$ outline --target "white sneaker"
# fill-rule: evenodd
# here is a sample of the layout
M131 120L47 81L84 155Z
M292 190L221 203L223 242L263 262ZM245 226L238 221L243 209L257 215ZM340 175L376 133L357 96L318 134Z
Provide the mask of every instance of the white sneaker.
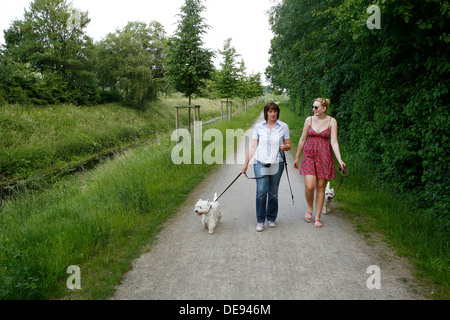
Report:
M270 228L272 228L276 227L276 226L275 222L271 221L268 221L267 224Z
M256 231L260 232L264 230L264 223L257 223L256 230Z

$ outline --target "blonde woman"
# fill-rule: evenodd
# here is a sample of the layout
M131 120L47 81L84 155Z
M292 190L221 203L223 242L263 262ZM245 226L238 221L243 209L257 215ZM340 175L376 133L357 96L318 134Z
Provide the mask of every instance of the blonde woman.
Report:
M345 168L346 164L342 161L337 136L337 121L326 113L329 107L330 100L323 98L317 98L312 107L314 114L306 119L304 125L302 135L299 141L294 167L298 169L299 158L303 150L303 155L300 166L300 174L304 175L305 185L305 195L308 206L308 209L305 215L305 219L308 223L312 220L312 216L314 200L314 191L316 191L315 221L314 226L318 228L322 227L322 223L320 217L324 202L326 182L330 179L334 179L335 175L335 166L333 152L337 159L340 167Z

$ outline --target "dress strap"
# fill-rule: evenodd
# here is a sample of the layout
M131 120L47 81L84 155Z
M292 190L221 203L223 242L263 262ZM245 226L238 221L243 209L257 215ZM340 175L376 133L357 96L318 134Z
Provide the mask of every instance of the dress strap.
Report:
M331 128L331 122L332 118L330 115L330 119L328 128L332 129Z

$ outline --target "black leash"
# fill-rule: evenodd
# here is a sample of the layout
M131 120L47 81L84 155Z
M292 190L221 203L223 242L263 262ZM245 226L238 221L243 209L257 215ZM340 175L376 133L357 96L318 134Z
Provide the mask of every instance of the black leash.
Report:
M227 188L220 194L218 198L211 203L211 206L229 189L242 174L243 173L240 173Z
M348 177L349 173L348 169L345 167L346 168L341 168L340 166L339 170L340 174L340 180L339 185L336 191L334 196L330 199L334 199L336 197L337 193L339 190L343 182L343 179L346 177Z
M294 198L292 190L290 181L288 171L288 167L286 159L284 152L281 151L281 149L279 150L281 155L282 155L285 165L286 173L288 181L288 182L290 189L292 201L293 206L294 204Z
M279 151L284 161L286 170L287 177L290 189L292 199L293 205L294 203L294 198L291 186L288 172L288 168L286 158L284 152L280 151L282 150L280 148ZM242 174L242 171L228 186L211 204L210 207L211 208L214 203L231 187ZM245 176L249 179L260 179L264 177L264 176L259 177L249 178L245 172Z
M294 196L292 190L288 171L288 167L286 158L284 153L280 149L279 151L284 161L285 165L286 173L290 190L293 206L294 204ZM343 182L343 179L349 175L349 172L347 168L339 168L340 175L341 177L338 188L337 189L333 198L332 197L333 200L339 190ZM241 172L216 199L211 203L210 208L211 208L214 203L231 187L242 174L242 172ZM265 176L257 177L251 177L253 178L248 177L246 173L245 172L245 176L249 179L260 179L264 177Z

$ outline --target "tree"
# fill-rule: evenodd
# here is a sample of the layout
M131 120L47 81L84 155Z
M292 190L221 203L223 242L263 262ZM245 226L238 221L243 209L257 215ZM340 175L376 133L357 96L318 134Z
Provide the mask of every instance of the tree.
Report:
M272 8L269 20L271 24L274 36L271 42L269 66L266 70L266 75L272 84L273 88L279 91L287 88L291 101L295 101L295 106L302 111L310 107L310 100L316 98L320 88L318 79L322 79L324 75L324 61L327 57L322 52L322 45L326 42L323 28L329 24L331 18L324 15L318 15L317 12L327 12L328 6L337 1L321 0L312 1L304 0L285 0Z
M240 60L239 66L238 81L239 83L237 88L236 95L244 101L248 101L248 82L249 78L246 73L246 69L245 64L243 59Z
M142 43L142 48L151 54L152 58L152 70L154 86L153 91L155 95L158 92L162 92L166 93L168 86L165 74L166 72L165 61L167 57L167 43L168 39L163 25L156 21L151 21L147 26L141 22L136 22L130 23L124 28L124 32L135 33Z
M225 39L223 50L218 52L223 56L223 61L220 63L221 69L214 72L213 79L213 86L214 90L218 93L218 98L224 98L228 99L232 98L238 94L241 76L244 72L243 67L243 62L238 66L236 59L240 56L236 52L235 48L231 46L231 38Z
M83 30L90 21L87 14L75 9L64 0L35 0L30 5L30 9L25 11L24 19L13 21L9 29L4 32L5 38L5 43L4 55L7 60L19 63L24 63L27 67L40 73L42 78L50 83L56 79L63 82L59 87L67 87L68 91L65 97L71 102L75 102L80 104L95 103L98 98L98 88L95 76L95 59L92 39L86 35Z
M191 102L192 95L200 93L202 88L205 87L205 80L209 79L211 73L214 69L212 61L214 54L212 51L202 48L203 44L202 36L208 27L201 16L201 12L206 8L202 4L203 0L186 0L184 5L181 8L180 20L174 36L169 39L168 44L167 67L167 74L171 83L176 90L184 94L184 96L189 98L189 106Z
M97 46L97 53L99 61L99 84L104 90L108 89L114 92L121 90L124 92L125 101L130 102L141 108L144 100L150 100L156 97L156 95L164 79L164 68L163 63L165 52L165 31L160 23L153 21L148 26L144 23L140 22L129 22L125 28L109 34Z
M264 88L261 83L261 75L260 73L249 75L246 74L246 70L244 61L242 59L239 64L238 71L238 77L237 96L243 100L247 107L247 101L258 97L263 95Z
M393 185L396 191L406 191L414 196L419 206L436 213L448 212L450 150L448 146L448 137L445 133L450 125L448 102L450 38L447 31L450 20L450 8L447 1L432 0L387 1L376 1L382 15L380 29L372 29L367 26L370 18L367 1L359 0L346 1L324 0L284 0L272 9L270 19L274 36L271 46L271 66L265 71L274 86L287 89L292 103L298 111L308 110L311 102L316 96L325 96L331 99L332 107L330 111L338 119L340 139L353 147L352 155L376 164L378 179L384 180Z
M246 89L247 93L247 96L249 100L254 99L263 95L264 93L264 88L262 84L261 77L261 73L256 73L258 74L251 75L248 77Z

